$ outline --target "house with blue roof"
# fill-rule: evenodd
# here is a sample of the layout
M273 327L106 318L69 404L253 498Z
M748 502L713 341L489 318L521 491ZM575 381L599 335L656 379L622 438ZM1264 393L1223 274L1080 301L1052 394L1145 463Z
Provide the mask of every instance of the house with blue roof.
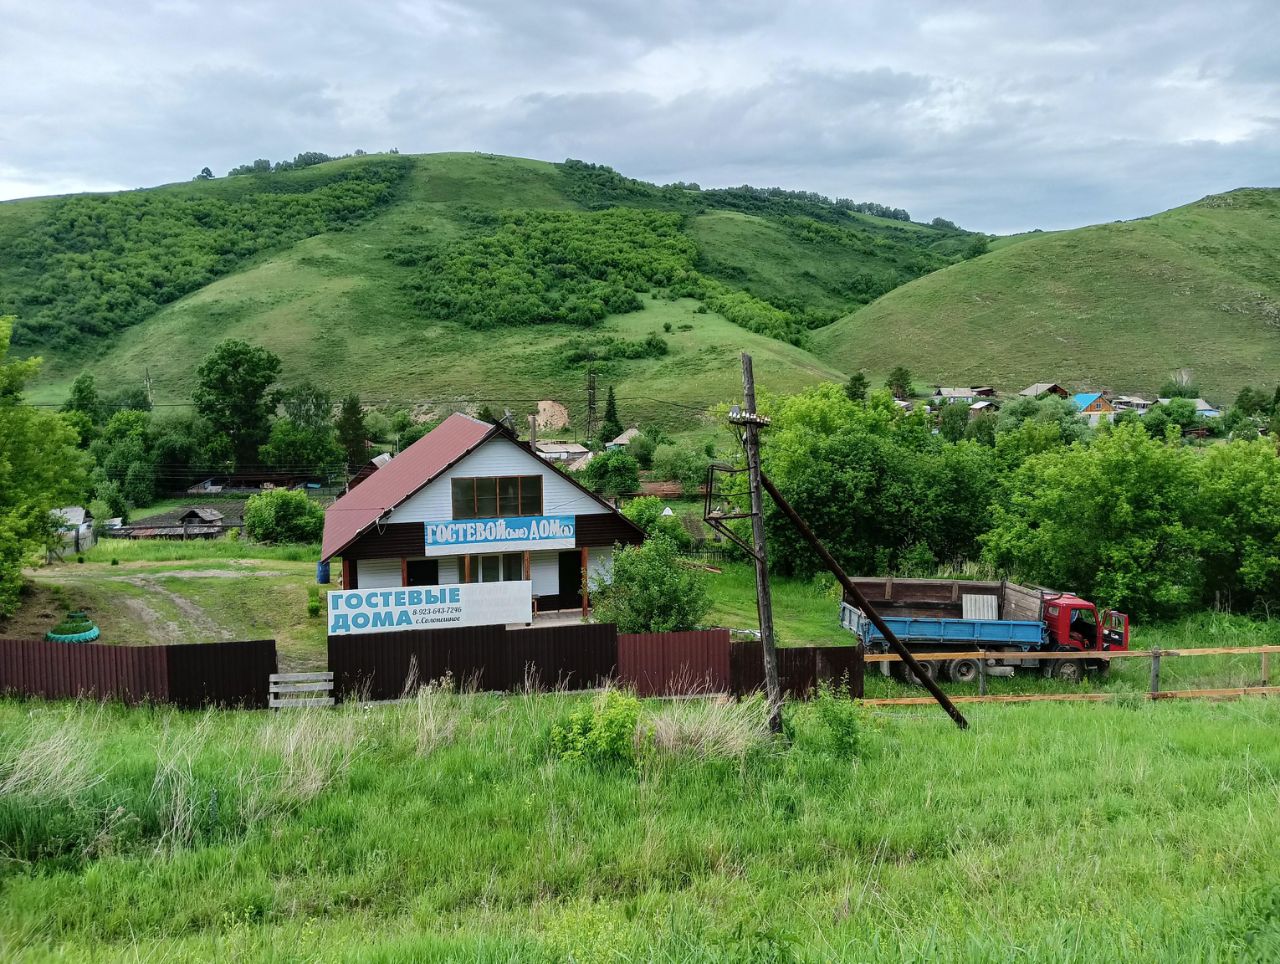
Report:
M1102 419L1109 421L1115 419L1116 407L1100 392L1094 393L1077 393L1073 395L1071 400L1073 405L1080 413L1088 418L1091 425L1095 425Z

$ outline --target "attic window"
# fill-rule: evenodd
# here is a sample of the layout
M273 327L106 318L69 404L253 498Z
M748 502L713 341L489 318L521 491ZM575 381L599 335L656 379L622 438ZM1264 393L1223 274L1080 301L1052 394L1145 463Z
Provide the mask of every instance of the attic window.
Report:
M532 476L463 478L451 479L452 519L492 518L520 516L540 516L542 512L542 475Z

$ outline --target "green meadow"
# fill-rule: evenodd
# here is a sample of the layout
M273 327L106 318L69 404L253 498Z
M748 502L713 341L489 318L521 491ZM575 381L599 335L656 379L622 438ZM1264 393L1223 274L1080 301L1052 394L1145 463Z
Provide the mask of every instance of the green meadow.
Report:
M166 710L0 702L0 951L6 960L203 960L546 961L1268 960L1280 953L1280 893L1276 881L1280 706L1273 702L969 707L972 729L960 732L938 711L850 712L840 701L787 707L790 742L772 741L759 733L760 705L645 701L635 730L636 762L595 763L557 757L550 749L552 727L596 697L554 694L472 695L430 688L406 704L329 711L185 713Z

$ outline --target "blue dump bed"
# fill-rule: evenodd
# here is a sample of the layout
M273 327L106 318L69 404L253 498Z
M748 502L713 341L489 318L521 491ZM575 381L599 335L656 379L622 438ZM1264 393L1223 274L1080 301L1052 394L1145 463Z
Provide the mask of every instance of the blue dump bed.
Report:
M903 644L999 644L1005 646L1015 646L1025 651L1039 648L1047 642L1047 628L1041 620L1026 620L973 619L905 616L882 616L883 620ZM857 607L841 604L841 623L869 647L883 647L884 636Z

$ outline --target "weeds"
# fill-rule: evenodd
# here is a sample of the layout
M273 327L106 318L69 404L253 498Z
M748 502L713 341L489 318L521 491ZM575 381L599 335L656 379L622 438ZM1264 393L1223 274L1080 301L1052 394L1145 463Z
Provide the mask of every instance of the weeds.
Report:
M757 696L739 701L720 697L677 701L663 706L647 715L639 732L642 740L651 737L654 748L664 753L687 754L705 758L719 757L739 758L769 741L769 734L766 725L766 709L763 697Z
M100 707L89 708L79 704L74 712L60 717L37 717L25 741L0 756L0 797L23 797L37 803L67 802L77 800L105 779L107 774L96 766L96 749L87 736L96 729L101 713Z

